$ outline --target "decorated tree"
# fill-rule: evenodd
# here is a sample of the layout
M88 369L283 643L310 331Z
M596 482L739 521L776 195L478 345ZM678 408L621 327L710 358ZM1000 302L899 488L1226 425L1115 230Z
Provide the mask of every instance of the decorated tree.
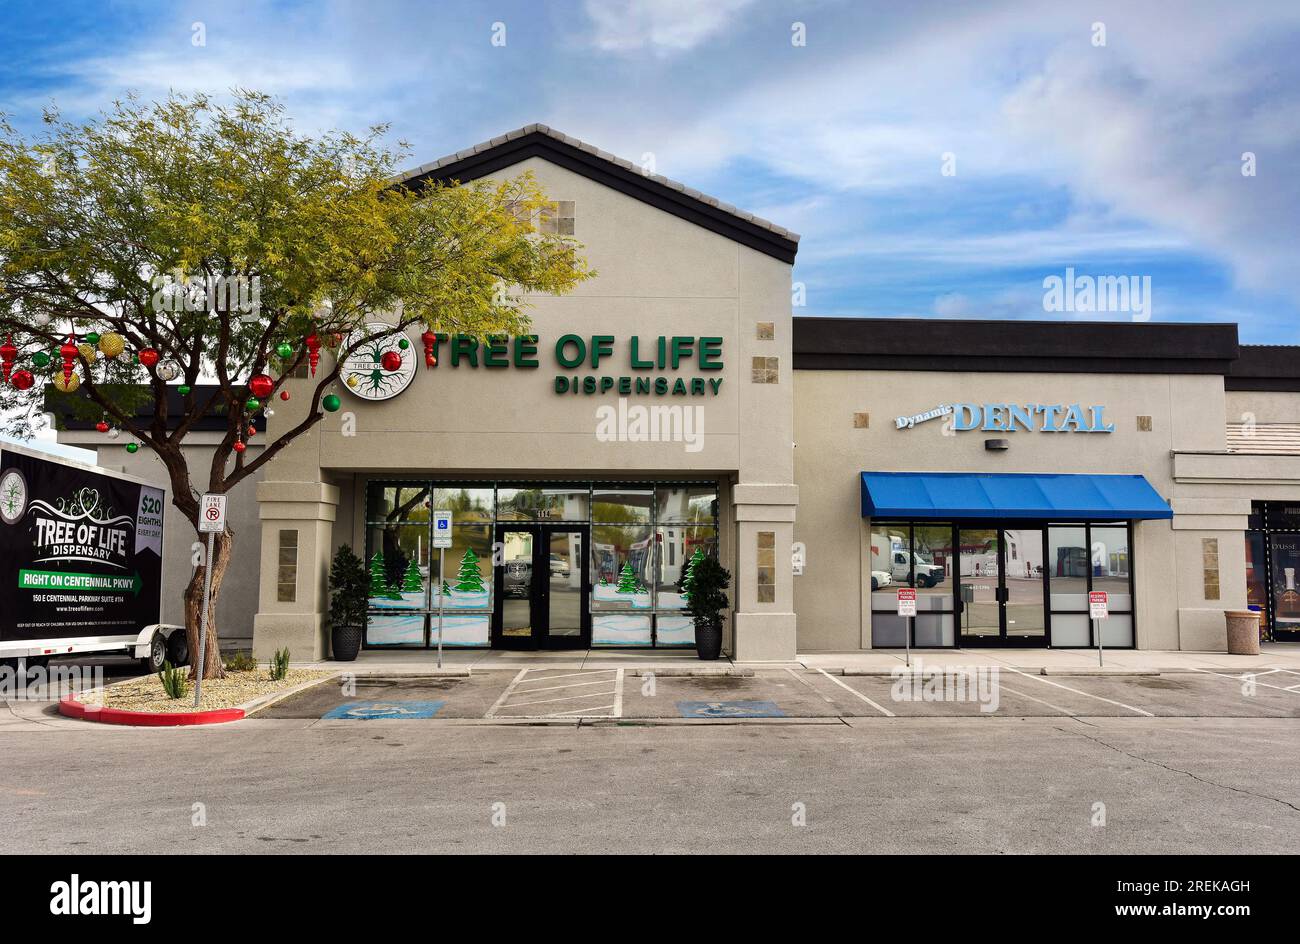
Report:
M458 582L454 589L460 592L481 592L485 589L479 570L479 559L472 548L467 548L461 560L458 575Z
M309 137L294 131L277 102L255 92L237 92L224 104L204 95L176 95L148 104L130 97L81 125L48 112L42 133L27 138L0 118L0 345L15 353L0 393L4 432L26 439L45 410L95 421L102 432L128 434L127 450L149 449L167 471L173 505L195 527L202 492L225 493L260 471L338 406L339 363L355 349L383 338L355 330L383 315L395 334L419 330L475 335L523 333L528 293L565 293L591 274L571 238L537 232L531 221L550 203L531 177L410 187L397 183L406 152L382 145L384 129ZM207 652L191 660L208 677L223 676L216 605L236 535L229 529L216 537L213 559L196 565L183 596L189 651L196 654L205 570L212 566ZM311 372L305 413L254 451L246 449L254 420L300 366ZM216 416L224 433L209 453L186 450L196 426Z
M629 561L624 564L619 576L619 582L615 592L622 593L634 594L640 592L640 588L635 574Z
M369 568L370 580L370 597L375 598L388 597L389 589L384 561L382 553L376 553L372 558Z
M689 602L691 587L695 570L698 564L705 556L701 548L697 548L688 560L679 584L679 590L684 599Z
M402 587L402 591L407 593L423 591L424 587L423 579L416 561L413 557L409 562L403 577Z

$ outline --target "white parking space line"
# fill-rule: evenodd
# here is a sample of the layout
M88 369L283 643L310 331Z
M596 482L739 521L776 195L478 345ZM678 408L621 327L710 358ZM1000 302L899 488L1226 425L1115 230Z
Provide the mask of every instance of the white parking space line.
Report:
M894 713L885 708L864 694L854 689L828 673L822 668L817 670L828 679L847 691L856 697L870 705L887 717L897 717Z
M524 678L529 670L525 668L519 671L518 673L492 706L489 708L484 717L489 718L494 717L496 712L504 703L512 693L521 680Z
M1193 671L1213 677L1221 678L1239 683L1245 682L1250 675L1257 676L1252 681L1259 686L1287 692L1294 694L1300 694L1300 692L1295 691L1296 686L1286 687L1257 680L1258 676L1267 673L1253 673L1246 671L1239 675L1229 674L1201 668L1194 668Z
M1026 678L1104 702L1129 710L1146 717L1156 717L1153 713L1144 710L1130 705L1067 686L1038 676L1031 675L1018 669L1008 666L1005 670L1017 673Z
M1071 717L1077 717L1076 713L1062 707L1017 690L1012 688L1004 683L999 683L1002 690L1006 691L1018 696L1043 705L1065 714Z
M543 669L528 668L522 670L485 717L536 718L561 717L580 715L601 717L619 716L621 712L621 688L623 673L621 669L598 670L548 675L531 675L530 673L547 671ZM591 699L604 700L612 698L614 703L563 709L561 703ZM532 695L566 690L572 694L536 699ZM569 681L559 685L534 683L549 683L558 679L588 679L584 681ZM580 691L594 686L600 687L595 691ZM602 677L592 679L593 675Z

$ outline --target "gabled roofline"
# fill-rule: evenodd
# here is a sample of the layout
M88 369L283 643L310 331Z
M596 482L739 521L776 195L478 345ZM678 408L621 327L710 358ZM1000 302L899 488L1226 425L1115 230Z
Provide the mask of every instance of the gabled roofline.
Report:
M800 236L775 224L661 175L644 173L637 165L541 124L532 124L421 166L398 177L395 182L411 185L473 181L532 157L541 158L720 235L790 264L794 262Z

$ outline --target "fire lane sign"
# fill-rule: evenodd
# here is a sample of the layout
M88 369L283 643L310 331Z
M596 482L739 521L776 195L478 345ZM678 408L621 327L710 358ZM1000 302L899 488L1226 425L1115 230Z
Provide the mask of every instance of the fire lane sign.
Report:
M897 615L901 617L915 617L917 614L917 593L915 589L911 588L899 588L897 591Z
M1091 591L1089 594L1089 607L1090 619L1104 619L1108 618L1108 593L1104 591Z
M226 506L227 496L222 494L207 493L202 496L199 513L199 526L198 530L202 533L220 533L225 530L226 520Z

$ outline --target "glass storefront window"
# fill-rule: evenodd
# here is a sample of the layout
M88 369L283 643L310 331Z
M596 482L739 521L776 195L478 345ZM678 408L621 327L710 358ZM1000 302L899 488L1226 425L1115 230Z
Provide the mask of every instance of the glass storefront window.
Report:
M491 610L493 588L493 554L491 525L487 523L475 524L452 524L452 547L444 551L445 569L441 585L434 584L430 607L436 610L441 602L444 610ZM435 558L433 566L435 579L438 565Z
M592 521L613 524L646 524L650 523L654 496L654 490L624 489L608 489L599 487L593 490Z
M1048 529L1048 555L1046 564L1049 576L1050 604L1052 610L1078 611L1088 609L1088 553L1085 528L1081 526L1053 526ZM1053 643L1057 644L1055 624L1053 620Z
M693 563L705 556L716 557L718 552L717 543L717 530L713 527L695 527L661 523L656 531L656 542L659 553L659 574L656 593L656 608L663 610L682 610L686 608L687 583Z
M715 525L717 514L717 489L711 485L685 485L656 489L656 517L659 525Z
M873 522L870 534L870 569L871 607L873 611L896 613L896 587L909 585L910 569L908 565L911 543L911 527L906 524L892 524L885 522ZM877 622L873 617L873 638Z
M453 514L453 522L458 523L473 521L491 521L494 515L494 490L490 487L445 487L439 486L434 489L433 507L437 510L450 510Z
M416 511L423 511L423 520L428 520L427 508L430 495L430 486L416 483L402 485L374 484L368 489L367 498L366 521L371 522L380 522L410 520Z
M1271 534L1274 624L1276 629L1287 630L1300 629L1300 534Z
M373 609L423 609L426 605L426 591L428 580L428 528L426 524L390 524L381 526L369 525L368 546L370 556L366 562L370 577L369 606Z
M654 586L653 532L649 525L629 524L593 524L590 559L591 606L593 610L624 609L650 609L652 605L650 588Z
M505 521L539 520L558 521L580 521L588 519L589 491L585 488L576 488L569 486L539 486L530 488L503 488L498 491L497 519Z
M1128 543L1128 528L1122 525L1094 525L1090 528L1091 546L1092 589L1108 592L1110 609L1127 611L1132 609L1132 599L1130 591L1130 555Z
M1267 569L1265 547L1265 535L1260 532L1247 532L1245 536L1247 595L1247 605L1260 611L1262 629L1268 629Z
M914 531L913 569L918 601L918 614L923 611L950 611L954 608L952 527L946 525L918 525Z

